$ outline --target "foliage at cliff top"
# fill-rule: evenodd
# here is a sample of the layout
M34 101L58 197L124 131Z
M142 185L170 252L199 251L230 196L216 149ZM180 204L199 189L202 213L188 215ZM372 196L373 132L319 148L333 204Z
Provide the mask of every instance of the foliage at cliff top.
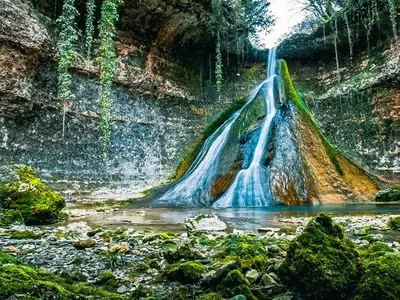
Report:
M4 209L3 214L11 219L10 223L20 222L18 211L22 216L26 224L43 224L50 223L58 219L60 212L65 206L65 202L63 198L52 190L40 180L32 168L24 165L12 165L0 168L0 207Z
M362 268L360 259L354 245L351 240L345 237L343 229L340 225L334 223L330 217L323 213L309 222L302 234L295 239L290 243L286 258L280 268L279 272L285 282L307 299L347 299L352 293L355 288L357 282L362 274Z

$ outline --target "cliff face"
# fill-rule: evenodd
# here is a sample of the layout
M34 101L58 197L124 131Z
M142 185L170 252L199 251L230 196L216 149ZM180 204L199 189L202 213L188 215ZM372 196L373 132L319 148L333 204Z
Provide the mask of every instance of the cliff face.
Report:
M61 103L57 96L57 62L55 50L55 16L59 13L61 7L54 7L54 1L44 1L0 0L0 7L0 126L0 164L23 163L34 167L45 180L56 189L75 196L85 196L85 192L90 192L90 197L125 198L162 183L172 176L187 147L199 134L201 128L234 101L236 96L247 89L232 92L225 97L216 97L212 88L199 91L193 88L199 80L197 71L177 52L181 42L185 41L186 51L198 43L198 37L203 34L199 16L193 10L205 14L209 13L202 0L193 7L192 2L176 1L167 5L162 1L146 1L141 11L133 1L127 1L122 9L116 44L118 58L115 82L112 93L115 121L112 128L111 145L108 162L104 163L101 158L101 128L98 110L98 71L95 62L78 57L71 70L73 77L72 91L76 98L73 103L69 103L66 113L65 138L62 137L62 112ZM203 60L198 54L205 49L197 48L198 52L193 52L192 63ZM204 46L213 47L204 42ZM196 27L199 32L192 32ZM174 55L175 59L168 59Z
M400 86L400 39L387 39L386 43L375 39L375 45L368 50L366 45L362 44L355 45L356 53L355 57L350 61L348 53L349 49L346 43L346 35L340 38L341 44L338 45L339 69L337 69L332 39L328 35L325 39L304 35L297 35L284 42L281 47L281 56L287 59L296 86L314 115L322 130L331 142L344 154L383 180L389 183L399 182L400 178Z

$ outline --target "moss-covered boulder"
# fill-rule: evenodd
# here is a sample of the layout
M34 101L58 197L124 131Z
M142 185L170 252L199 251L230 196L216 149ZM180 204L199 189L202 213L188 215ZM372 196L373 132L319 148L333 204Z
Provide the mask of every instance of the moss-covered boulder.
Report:
M376 196L375 200L378 202L389 202L400 201L400 187L396 187L398 188L387 189L379 191Z
M373 299L392 300L399 299L400 295L400 255L396 253L384 243L374 243L366 251L364 255L363 265L365 270L365 273L361 279L357 287L357 293L356 300L366 300Z
M391 217L388 223L388 225L390 228L395 230L400 229L400 216L395 216L397 217Z
M199 281L204 270L204 266L198 263L192 261L188 261L188 262L172 264L168 265L165 269L165 275L168 280L172 281L176 281L189 284L191 283L195 283Z
M0 209L0 226L19 225L24 223L24 221L22 215L18 210L14 210L12 209L6 210Z
M43 224L50 223L57 219L61 210L65 207L65 202L63 198L46 185L42 183L32 168L24 165L12 165L0 168L0 206L5 210L18 210L21 214L26 224L30 225L35 224Z
M95 298L104 299L123 299L119 294L108 292L100 288L91 286L85 283L81 282L82 278L72 278L74 277L65 278L57 276L52 273L43 270L30 267L20 260L0 251L0 299L28 299L32 300L49 299L91 299Z
M352 241L345 236L342 228L339 224L335 224L329 216L322 214L309 222L302 234L291 242L285 259L279 269L280 276L287 285L298 292L306 299L344 299L349 297L354 290L357 282L363 273L359 256Z

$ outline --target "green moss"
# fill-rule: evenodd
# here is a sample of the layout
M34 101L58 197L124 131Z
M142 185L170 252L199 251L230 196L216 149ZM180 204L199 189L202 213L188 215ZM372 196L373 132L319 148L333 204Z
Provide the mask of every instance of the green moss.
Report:
M165 275L168 280L173 281L177 281L183 283L195 283L199 281L203 272L204 272L204 267L200 264L192 261L188 261L190 262L179 263L167 265L165 269Z
M29 225L34 224L44 224L49 223L57 219L60 212L65 206L65 202L63 198L52 190L46 185L42 183L35 173L32 168L22 165L15 165L7 167L7 171L6 172L4 166L0 173L16 173L10 181L0 181L0 205L7 209L12 209L20 211L24 219L25 223Z
M110 270L105 270L107 271L103 271L98 277L96 283L102 285L106 284L110 279L115 279L115 277L114 273Z
M137 263L129 270L129 274L131 277L135 277L139 275L139 274L144 272L150 269L149 265L145 263Z
M338 152L329 142L323 134L317 123L311 114L308 108L301 98L299 94L297 93L292 81L286 62L283 60L279 60L279 74L283 81L285 88L286 98L294 102L301 114L309 123L313 128L315 132L319 137L325 149L327 155L332 163L335 167L337 172L342 176L344 174L339 162L337 158Z
M216 292L212 292L212 293L205 294L199 297L199 300L221 300L225 299L221 296L221 294Z
M0 209L0 226L19 225L24 223L24 221L22 215L18 210L14 210L10 209L8 210L4 210Z
M152 288L147 287L143 285L139 285L132 294L132 298L130 299L140 299L145 298L152 297L154 296L154 292Z
M175 290L169 294L168 294L166 299L175 300L184 300L188 299L189 292L189 288L185 286L180 286Z
M15 231L11 233L10 238L13 239L39 239L43 236L39 234L37 234L33 233L35 232L30 231L26 231L18 232L20 231Z
M105 299L124 299L120 295L108 292L81 282L77 283L73 283L68 279L57 276L52 273L40 269L36 269L28 266L18 259L14 258L7 254L0 252L0 299L6 299L18 295L25 299L85 299L95 297Z
M362 269L360 259L353 243L344 234L343 229L339 224L335 224L329 216L322 214L309 222L301 235L297 237L291 242L285 259L279 269L280 278L289 286L297 291L304 297L310 299L343 299L350 296L357 281L361 277Z
M70 284L78 282L85 282L87 281L87 277L80 272L75 270L70 270L72 271L64 270L60 275L60 277L64 278L66 281L66 282Z
M365 273L357 286L357 295L354 299L361 300L385 299L392 300L399 299L400 291L400 287L399 283L400 279L400 255L382 243L375 243L370 246L365 253L363 264L365 271Z
M395 188L379 191L376 197L376 201L379 202L389 202L400 201L400 187L396 187L398 188Z
M244 105L246 101L246 96L238 99L226 110L216 117L213 121L206 125L206 126L201 133L198 139L190 145L186 153L181 161L178 166L176 172L174 179L180 179L190 167L196 158L200 151L202 146L206 139L210 136L226 121L230 118L232 114L238 110Z
M199 255L191 246L187 245L182 245L178 247L176 247L170 244L166 247L164 247L163 255L166 260L170 263L178 262L182 259L187 260L193 260L199 258L200 258Z
M216 247L221 249L215 257L224 258L228 256L236 256L242 259L249 258L247 259L252 259L257 256L262 255L267 255L267 252L265 248L265 245L258 241L256 237L252 236L242 235L229 235L223 239L222 243Z
M398 217L391 217L388 223L388 226L393 229L398 230L396 229L400 229L400 216L396 216Z
M225 278L222 282L217 288L223 296L228 297L232 297L236 295L244 295L248 299L257 299L253 295L249 287L250 283L245 278L241 271L236 269L229 272Z

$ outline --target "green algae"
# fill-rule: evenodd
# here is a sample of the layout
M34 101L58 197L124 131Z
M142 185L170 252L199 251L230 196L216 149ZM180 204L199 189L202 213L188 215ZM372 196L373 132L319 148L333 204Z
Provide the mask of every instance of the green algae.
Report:
M82 277L75 281L71 278L65 278L57 276L52 273L43 270L30 267L20 260L0 251L0 299L7 299L16 295L22 296L26 299L58 299L62 300L67 299L84 299L98 297L105 299L125 299L117 294L108 292L98 287L94 287L80 281Z
M344 299L349 297L352 293L358 280L362 274L362 268L360 258L353 243L344 234L343 229L339 224L335 224L329 216L322 214L309 222L301 235L297 237L291 242L285 259L279 269L279 274L282 280L289 286L294 289L307 299Z
M167 279L171 281L177 281L183 283L195 283L199 281L204 270L204 266L196 262L192 261L187 261L189 262L171 264L166 267L164 272Z
M21 214L26 224L30 225L51 223L59 218L60 211L65 207L65 201L61 196L52 190L46 185L42 183L32 168L24 165L11 165L13 166L3 167L0 171L1 174L6 172L15 174L11 180L7 181L0 181L0 205L6 209L18 210Z
M337 158L338 154L339 154L338 150L334 148L323 134L317 123L311 114L308 108L297 92L295 88L288 69L287 63L283 60L279 60L279 74L284 82L286 98L294 102L301 114L309 123L313 128L316 133L320 139L323 145L327 155L332 163L335 167L337 172L343 177L344 173Z

